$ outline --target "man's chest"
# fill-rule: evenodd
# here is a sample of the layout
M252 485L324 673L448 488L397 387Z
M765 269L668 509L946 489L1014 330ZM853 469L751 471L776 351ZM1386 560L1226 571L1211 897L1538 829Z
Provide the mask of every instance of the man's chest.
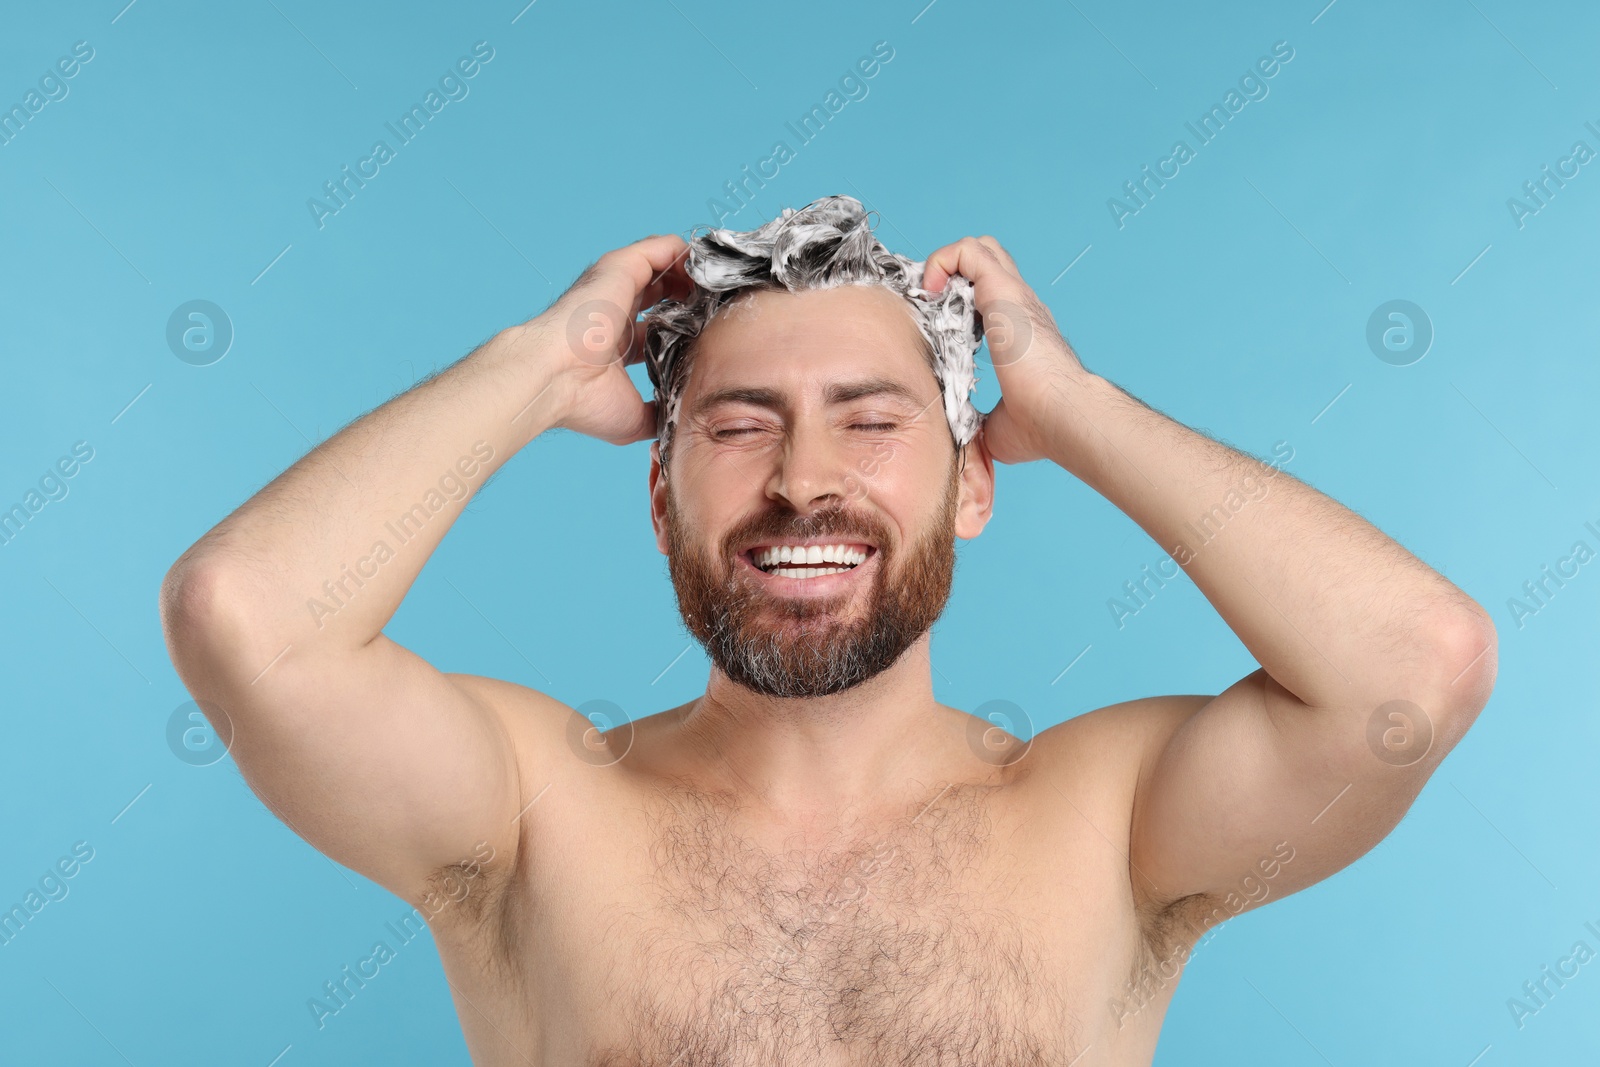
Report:
M979 793L952 791L914 818L824 845L787 846L742 835L718 808L681 794L590 835L570 823L560 864L535 871L509 907L510 947L544 1018L542 1044L571 1050L564 1061L592 1067L678 1067L805 1064L1008 1065L1070 1063L1107 1024L1111 1000L1136 960L1136 925L1118 897L1126 894L1125 866L1100 837L1042 847L1020 814Z
M631 913L605 927L620 950L602 953L598 984L618 1023L589 1061L589 1067L646 1067L751 1064L984 1064L990 1067L1069 1062L1083 1028L1044 935L1016 912L953 894L925 893L916 904L884 896L868 882L783 891L778 900L744 903L690 916L661 909Z

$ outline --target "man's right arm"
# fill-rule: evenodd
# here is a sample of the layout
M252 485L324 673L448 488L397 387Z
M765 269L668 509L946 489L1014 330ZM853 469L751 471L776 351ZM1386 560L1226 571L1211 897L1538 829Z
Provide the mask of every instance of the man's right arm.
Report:
M161 615L173 662L191 694L220 731L232 727L230 752L252 790L312 846L411 901L419 898L442 870L472 862L481 841L492 847L496 870L514 866L523 798L515 745L502 715L472 678L443 674L381 633L425 563L478 487L541 431L560 425L619 444L654 436L654 414L625 373L638 351L577 351L569 342L568 321L601 304L634 310L681 291L681 238L658 235L606 254L548 311L523 325L504 330L464 359L357 420L303 457L205 535L173 564L162 587ZM598 318L588 336L614 346L615 338Z

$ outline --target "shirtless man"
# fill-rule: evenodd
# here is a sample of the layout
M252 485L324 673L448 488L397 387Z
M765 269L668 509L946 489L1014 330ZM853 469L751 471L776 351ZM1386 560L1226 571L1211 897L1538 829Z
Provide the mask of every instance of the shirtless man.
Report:
M941 404L941 383L902 296L875 284L745 294L699 334L665 462L656 403L643 400L624 368L642 358L640 330L591 341L596 307L641 310L691 293L684 239L656 235L603 255L549 308L341 430L227 517L176 561L162 588L162 621L181 679L221 732L251 789L307 842L426 911L474 1063L544 1067L877 1067L1122 1067L1149 1064L1183 961L1218 922L1336 873L1385 837L1488 699L1495 675L1495 630L1479 604L1360 517L1296 479L1173 422L1083 367L1009 256L992 237L962 238L928 257L921 288L936 295L957 275L984 320L1003 399L959 448ZM620 445L651 438L650 515L687 623L714 660L703 697L601 732L557 699L506 680L440 672L381 632L471 492L521 448L556 426ZM954 538L978 537L994 510L994 464L1052 460L1108 498L1169 550L1262 666L1217 695L1146 696L1080 715L1024 741L932 697L928 631L950 592ZM550 500L541 552L582 552L559 535L581 502ZM1028 582L1083 563L1066 555L1017 563ZM758 550L787 545L836 545L820 565ZM609 656L631 656L625 621L597 637ZM1197 546L1187 524L1210 514L1227 524Z

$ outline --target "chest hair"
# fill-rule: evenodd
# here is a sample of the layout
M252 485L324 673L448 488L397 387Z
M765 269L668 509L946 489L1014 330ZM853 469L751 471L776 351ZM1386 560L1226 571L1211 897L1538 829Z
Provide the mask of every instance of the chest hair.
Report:
M652 908L625 913L612 933L632 950L611 970L613 1002L623 1014L630 1040L593 1058L592 1067L692 1067L837 1063L934 1067L1065 1064L1080 1028L1051 979L1038 940L1006 905L1007 887L992 877L993 827L985 787L951 786L923 808L885 826L844 828L827 844L802 848L766 848L735 828L736 804L687 789L664 789L649 809Z

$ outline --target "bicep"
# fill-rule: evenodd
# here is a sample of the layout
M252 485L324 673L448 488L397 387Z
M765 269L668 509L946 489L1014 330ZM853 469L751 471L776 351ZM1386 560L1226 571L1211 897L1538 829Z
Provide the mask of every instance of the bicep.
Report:
M250 684L231 687L219 702L233 730L230 752L252 790L292 830L320 851L411 901L419 898L440 871L489 856L496 871L509 866L515 852L518 775L516 755L504 721L468 676L446 675L382 634L360 649L287 655Z
M1366 748L1359 713L1348 709L1313 708L1305 704L1259 669L1215 697L1178 698L1139 775L1129 855L1147 899L1163 905L1191 897L1235 901L1234 913L1308 886L1354 862L1390 832L1410 806L1437 760L1433 757L1402 768L1379 760Z

